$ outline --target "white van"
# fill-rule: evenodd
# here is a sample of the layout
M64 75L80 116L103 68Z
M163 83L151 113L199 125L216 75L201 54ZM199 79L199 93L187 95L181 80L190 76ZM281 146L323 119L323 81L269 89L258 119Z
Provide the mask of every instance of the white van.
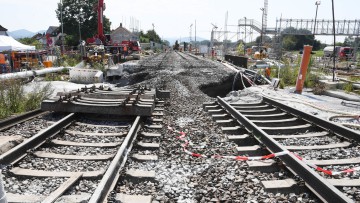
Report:
M333 54L334 46L329 46L325 47L323 51L324 53L324 57L331 57ZM341 47L339 46L335 46L335 56L337 56Z

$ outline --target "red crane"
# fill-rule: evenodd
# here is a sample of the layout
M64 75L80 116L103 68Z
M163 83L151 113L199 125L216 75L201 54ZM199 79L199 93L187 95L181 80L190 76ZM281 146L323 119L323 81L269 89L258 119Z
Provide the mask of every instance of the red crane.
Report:
M111 38L112 37L108 34L106 35L105 36L103 27L104 25L103 12L106 8L104 1L105 0L98 0L98 4L96 8L97 10L97 15L98 19L97 28L98 34L95 36L86 40L87 44L102 44L109 47L111 53L118 53L118 51L122 52L124 46L125 47L126 46L128 51L130 51L130 53L139 52L141 49L140 45L138 41L132 41L128 40L126 41L122 41L121 44L113 44Z

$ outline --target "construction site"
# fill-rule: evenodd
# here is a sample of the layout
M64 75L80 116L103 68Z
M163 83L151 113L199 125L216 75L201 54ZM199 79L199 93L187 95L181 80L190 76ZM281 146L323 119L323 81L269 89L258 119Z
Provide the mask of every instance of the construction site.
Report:
M317 19L319 5L331 3L314 1L316 10L314 19L277 18L275 22L268 22L272 1L261 1L261 21L243 16L234 22L226 10L224 27L211 22L211 30L206 31L209 40L201 40L199 20L186 27L188 39L178 38L172 43L157 34L158 22L151 23L149 31L144 31L135 17L130 17L130 23L120 22L118 27L111 29L107 14L116 3L105 0L77 1L63 0L57 4L56 14L61 25L54 26L30 39L13 39L5 27L0 26L0 138L0 203L15 202L167 203L250 202L256 203L287 202L360 202L360 68L358 47L360 28L360 20ZM320 36L330 37L333 43L322 43ZM344 42L335 41L336 37L344 37ZM254 6L259 7L259 1Z

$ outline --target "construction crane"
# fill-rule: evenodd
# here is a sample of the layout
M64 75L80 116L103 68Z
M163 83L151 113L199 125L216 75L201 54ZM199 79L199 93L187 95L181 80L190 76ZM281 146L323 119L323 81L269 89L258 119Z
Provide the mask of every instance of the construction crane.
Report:
M106 6L104 2L104 0L98 0L97 9L97 15L98 19L97 28L97 35L91 38L88 38L86 41L88 45L100 45L100 44L104 45L107 50L114 54L121 53L126 53L124 52L131 54L138 54L139 51L141 51L140 43L137 41L125 40L127 41L122 41L121 44L116 44L112 42L111 35L109 34L104 34L104 28L103 30L104 22L103 13L106 8ZM135 57L138 58L139 54Z

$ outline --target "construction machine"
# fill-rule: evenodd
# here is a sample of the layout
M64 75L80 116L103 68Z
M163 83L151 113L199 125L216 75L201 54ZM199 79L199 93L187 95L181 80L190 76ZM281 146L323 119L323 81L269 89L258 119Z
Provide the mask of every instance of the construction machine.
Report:
M106 8L106 6L104 2L104 0L98 0L97 11L97 15L98 19L97 28L98 34L91 38L87 38L86 42L88 46L96 46L103 45L106 52L114 54L121 54L132 55L133 53L135 59L139 59L139 53L141 50L140 44L138 41L134 41L126 40L128 41L123 41L120 43L114 43L111 38L111 34L104 34L103 25L104 24L103 17L103 13Z

